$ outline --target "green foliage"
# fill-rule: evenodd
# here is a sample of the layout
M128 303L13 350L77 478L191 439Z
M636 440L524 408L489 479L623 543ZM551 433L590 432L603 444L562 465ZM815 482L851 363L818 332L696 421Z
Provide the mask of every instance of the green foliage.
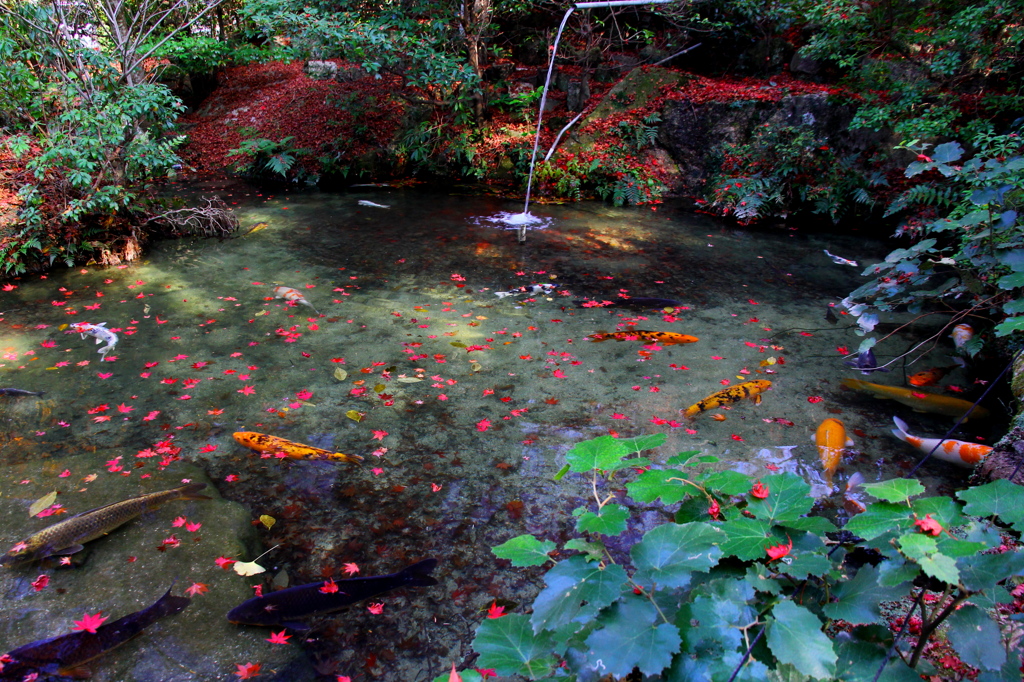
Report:
M292 147L290 143L293 137L289 136L276 141L260 137L253 137L258 133L250 128L244 128L241 132L246 138L237 149L230 150L228 155L245 157L246 161L241 169L244 174L256 178L263 178L277 176L288 178L288 173L294 165L297 156L306 153L306 150Z
M883 262L868 267L864 273L873 279L850 294L844 303L859 320L862 334L872 330L878 314L902 306L917 314L940 306L953 313L949 326L970 319L975 328L980 330L979 320L987 318L994 327L994 336L1007 336L1024 329L1024 217L1018 211L1024 199L1024 141L1018 134L996 135L984 129L971 141L976 154L964 161L965 150L957 141L940 144L927 156L929 145L914 141L900 146L917 154L917 159L908 165L905 176L919 181L890 204L888 215L916 209L904 222L897 234L914 240L909 246L892 251ZM976 337L963 351L973 355L983 346Z
M493 550L518 566L550 564L530 614L491 615L479 625L473 645L480 667L533 679L580 679L596 672L621 678L638 668L647 680L678 682L781 679L824 680L916 679L921 655L933 642L948 639L962 661L1001 681L1003 670L1019 666L1019 652L1010 660L1005 649L1012 633L1002 631L991 608L1005 598L1004 581L1024 574L1024 551L1004 539L1010 522L1018 535L1024 523L1019 487L1002 480L960 492L961 501L943 497L922 497L923 487L916 481L899 480L871 483L866 492L879 500L851 520L842 535L828 519L809 516L813 502L808 484L794 474L771 475L756 481L742 473L713 470L716 458L688 452L669 459L665 466L633 474L640 451L663 444L663 438L620 440L605 436L576 444L566 457L571 472L588 477L594 500L574 512L581 537L564 542L553 560L554 542L520 535ZM656 525L635 541L630 509L609 487L621 488L624 475L629 498L640 503L680 504L675 521ZM877 565L846 561L855 552L873 551ZM893 636L905 619L910 619L915 636ZM923 576L938 581L927 589L919 586ZM614 539L617 550L612 553L603 542ZM887 663L890 647L897 655Z
M766 124L756 129L748 143L725 146L722 151L722 162L719 172L707 182L706 202L723 215L731 215L741 222L747 223L771 216L785 216L803 210L829 216L835 223L857 208L869 207L874 203L867 190L870 186L884 183L879 177L868 178L856 165L856 157L841 157L807 125L791 126L771 126Z

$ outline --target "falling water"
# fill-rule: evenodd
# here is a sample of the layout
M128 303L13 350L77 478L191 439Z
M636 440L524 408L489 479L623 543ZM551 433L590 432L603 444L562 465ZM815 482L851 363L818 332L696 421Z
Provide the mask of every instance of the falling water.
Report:
M519 242L524 244L527 229L531 227L537 228L547 227L550 221L530 214L529 207L536 160L540 138L543 115L550 83L561 35L568 20L575 9L655 4L666 4L675 0L606 0L608 1L584 2L578 3L567 10L561 22L552 48L538 112L534 143L531 158L524 208L521 213L513 214L505 212L486 218L487 222L500 224L508 228L517 229Z

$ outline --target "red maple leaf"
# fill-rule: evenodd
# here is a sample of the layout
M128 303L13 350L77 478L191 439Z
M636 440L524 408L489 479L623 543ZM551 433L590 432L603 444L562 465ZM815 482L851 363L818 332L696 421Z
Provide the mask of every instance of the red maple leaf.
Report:
M914 525L923 533L935 536L940 535L943 530L942 526L938 521L931 518L931 514L926 514L925 519L917 519L915 514Z
M490 619L496 619L505 615L505 606L498 606L496 602L492 602L492 604L488 607L487 616Z
M286 634L286 629L276 633L272 632L271 637L264 640L275 644L288 644L288 639L292 636Z
M202 594L207 593L209 589L207 585L203 583L196 582L189 587L185 590L185 594L192 597L198 594Z
M73 629L75 631L83 631L95 634L97 629L108 617L100 616L101 611L91 615L84 613L82 619L78 621L74 621L75 625Z
M788 545L780 543L779 545L766 547L766 551L771 561L774 561L782 558L788 555L792 548L792 542L790 538Z
M347 575L352 575L356 574L360 572L358 565L354 563L346 563L343 565L343 569Z
M215 562L218 566L227 571L237 560L232 559L221 556L216 559Z
M336 593L340 590L337 585L333 579L328 579L330 580L325 581L323 586L319 588L319 592L327 594Z
M256 663L248 663L246 664L236 664L237 671L234 674L243 680L250 679L258 676L262 664Z
M765 486L758 480L751 488L750 493L753 497L760 499L766 499L769 493L769 488Z

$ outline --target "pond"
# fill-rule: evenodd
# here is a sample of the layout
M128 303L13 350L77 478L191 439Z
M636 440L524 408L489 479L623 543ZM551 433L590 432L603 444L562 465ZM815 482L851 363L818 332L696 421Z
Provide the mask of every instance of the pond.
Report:
M823 514L842 515L843 501L825 482L813 435L822 419L839 417L854 441L836 477L837 489L856 471L869 480L899 476L921 456L889 433L896 413L919 435L941 436L954 421L847 390L839 380L861 375L842 363L862 340L837 303L862 282L861 269L834 263L823 250L866 264L883 259L890 246L861 236L735 227L675 205L619 209L595 203L533 207L550 226L529 231L525 244L484 218L518 209L503 199L372 188L341 194L295 192L274 197L239 184L202 188L222 195L242 218L237 239L159 242L136 264L113 267L84 267L15 279L2 292L1 384L46 395L0 397L0 510L6 547L69 515L133 496L202 481L211 500L174 501L89 544L66 565L54 560L2 569L0 650L71 631L84 614L117 618L151 604L169 588L193 594L188 608L151 626L139 639L91 664L96 680L227 680L258 663L261 679L427 680L468 659L474 628L497 598L527 605L541 585L541 569L513 569L489 549L524 532L559 541L574 535L572 510L592 497L589 483L572 474L553 481L572 445L595 436L665 433L668 441L654 453L655 466L682 450L701 450L748 474L793 471L811 482ZM230 624L226 612L262 588L391 573L424 558L437 558L437 585L392 591L272 640L282 629ZM276 457L237 444L231 435L248 430L365 458L362 464ZM686 420L679 412L727 385L758 379L773 382L760 404L747 400ZM900 329L876 349L882 363L936 332L945 320L928 319ZM586 337L633 328L695 335L700 341L674 345ZM933 493L963 482L965 471L934 461L916 474ZM104 324L119 336L110 352L73 330L83 323ZM952 343L943 336L910 371L951 364ZM625 296L674 299L671 309L606 307L589 302L621 302ZM864 379L904 386L900 365ZM251 562L262 554L260 574L240 576L229 560ZM650 526L669 518L657 504L636 515ZM56 490L42 518L29 517L30 504ZM295 288L310 305L274 297L279 286ZM948 378L972 397L970 381L959 368ZM910 319L883 320L886 333Z

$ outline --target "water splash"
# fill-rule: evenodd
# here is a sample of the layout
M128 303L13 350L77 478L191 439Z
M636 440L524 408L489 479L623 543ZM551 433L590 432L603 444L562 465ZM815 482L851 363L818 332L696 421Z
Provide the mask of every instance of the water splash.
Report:
M525 241L525 231L545 229L551 226L554 221L551 217L536 216L528 212L514 213L504 211L493 215L478 217L471 220L478 226L509 230L519 230L519 242Z

